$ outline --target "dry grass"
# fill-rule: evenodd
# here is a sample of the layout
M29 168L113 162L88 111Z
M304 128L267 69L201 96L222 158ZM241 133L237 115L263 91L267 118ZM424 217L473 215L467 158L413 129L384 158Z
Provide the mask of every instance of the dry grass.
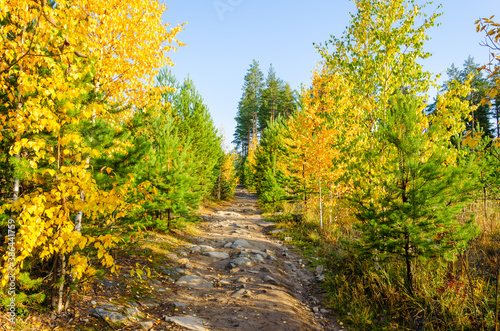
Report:
M292 236L296 245L317 264L323 264L329 273L324 285L330 297L330 305L356 330L494 330L496 321L495 314L495 306L497 302L497 288L500 260L500 202L496 200L484 200L480 198L465 209L459 218L466 221L472 215L481 229L480 235L470 242L469 248L458 257L456 261L448 263L438 259L416 261L416 295L409 297L404 288L404 266L401 260L394 258L383 263L360 258L352 248L351 243L359 238L353 225L357 222L347 208L338 208L330 221L327 208L324 217L324 230L319 229L319 211L315 208L306 209L300 206L285 205L283 214L272 216L278 222L278 226L289 229L289 233L282 233L281 236ZM302 222L293 221L288 215L303 214Z

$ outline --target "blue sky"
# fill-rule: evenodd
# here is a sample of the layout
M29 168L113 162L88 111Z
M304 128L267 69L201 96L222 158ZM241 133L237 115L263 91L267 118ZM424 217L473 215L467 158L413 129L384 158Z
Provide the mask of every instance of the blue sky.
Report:
M238 102L242 94L243 79L253 58L259 61L261 70L266 74L271 62L279 77L290 83L291 87L298 89L301 84L309 85L312 71L321 59L312 44L327 41L331 34L339 38L349 24L350 12L355 13L355 5L350 0L312 0L308 1L282 0L162 0L169 7L163 17L164 22L175 24L187 21L186 30L178 35L178 39L188 44L170 55L175 65L171 70L179 80L189 75L208 106L217 127L223 127L228 142L232 141ZM477 63L488 63L490 50L479 45L485 35L476 33L474 21L481 17L495 16L500 21L500 0L442 0L444 14L438 19L441 26L430 29L427 34L432 38L426 45L426 49L434 55L423 62L425 69L435 74L441 73L446 79L446 70L453 63L460 67L468 56L472 55ZM426 12L436 9L439 1L427 8Z

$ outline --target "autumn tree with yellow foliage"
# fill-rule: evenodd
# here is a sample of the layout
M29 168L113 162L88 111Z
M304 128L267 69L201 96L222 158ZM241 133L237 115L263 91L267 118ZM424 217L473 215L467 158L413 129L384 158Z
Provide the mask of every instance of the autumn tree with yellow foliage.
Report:
M91 148L78 128L81 123L101 119L117 125L131 117L134 108L145 106L151 95L160 95L160 90L151 83L160 68L172 64L166 53L175 49L174 44L183 45L174 38L183 29L182 25L170 28L160 20L165 8L156 1L82 1L77 4L69 1L54 2L25 0L7 1L0 2L1 55L0 74L2 104L0 111L0 138L4 146L8 146L14 179L11 188L13 195L12 202L3 205L1 210L10 212L18 230L16 238L16 272L23 270L24 262L32 258L53 263L55 267L52 275L53 283L58 284L52 294L52 305L60 312L70 300L65 285L75 280L92 276L95 271L88 258L78 251L91 246L101 264L114 270L113 258L107 252L119 239L109 235L95 236L82 234L82 225L75 215L83 213L89 219L106 218L110 223L124 215L133 207L123 199L128 189L126 185L106 191L99 190L89 171L89 158L100 156L99 152ZM7 263L2 268L2 284L6 283L8 275ZM117 113L110 110L117 106L128 110ZM102 169L110 175L113 169ZM142 26L131 30L129 26Z

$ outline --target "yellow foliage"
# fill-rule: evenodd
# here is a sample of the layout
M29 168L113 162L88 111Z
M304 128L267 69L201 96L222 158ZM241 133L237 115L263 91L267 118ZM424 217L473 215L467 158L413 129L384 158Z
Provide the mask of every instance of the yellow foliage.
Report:
M185 24L172 27L161 22L165 7L154 0L84 0L76 2L67 0L57 1L57 6L49 6L46 0L1 0L0 18L5 24L0 25L0 82L8 100L4 105L8 110L7 116L0 117L0 131L17 137L10 148L10 155L23 155L32 169L44 168L30 179L34 185L45 188L27 192L16 202L3 205L3 209L12 211L17 216L16 257L18 269L27 257L36 256L44 260L59 254L72 254L69 259L70 272L78 278L95 273L85 256L72 252L93 245L103 266L113 267L113 259L107 252L118 240L110 236L95 238L82 236L75 228L73 218L79 210L92 219L107 217L110 222L124 215L132 207L123 199L130 186L116 187L109 192L100 191L88 170L87 158L98 156L99 152L91 148L76 128L81 122L101 118L115 124L127 119L131 114L118 116L108 111L111 103L127 104L132 109L143 106L151 95L160 95L152 82L159 69L172 64L167 52L184 45L175 38ZM98 92L108 103L97 101L83 104L80 99L92 92ZM2 266L2 284L6 283L8 275L7 264ZM86 194L83 202L80 197L82 190ZM113 170L107 167L106 171L109 175Z

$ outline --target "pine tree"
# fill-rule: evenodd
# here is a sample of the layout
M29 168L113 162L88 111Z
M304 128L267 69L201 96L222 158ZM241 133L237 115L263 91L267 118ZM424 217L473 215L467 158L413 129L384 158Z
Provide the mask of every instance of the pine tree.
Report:
M179 135L179 130L169 109L163 105L159 105L154 109L148 126L150 131L148 136L151 144L150 150L147 154L147 158L143 164L144 171L142 175L142 181L147 181L151 183L153 187L151 193L153 197L151 201L144 204L143 208L149 213L153 213L158 219L163 220L163 217L166 213L166 227L170 229L174 214L177 215L185 214L190 208L196 205L198 201L195 194L190 190L190 186L194 184L193 161L189 154L191 143L190 138L182 139Z
M284 142L283 135L287 129L286 122L283 118L279 117L271 123L263 133L261 140L255 154L254 179L256 190L259 196L259 200L265 209L272 211L278 210L287 196L286 191L286 185L287 179L283 172L284 165L279 163L284 151Z
M235 143L238 149L245 158L248 153L252 138L254 135L258 140L258 114L261 102L261 98L263 83L263 75L259 67L259 63L254 59L253 62L250 66L244 79L243 94L238 106L238 112L236 118L237 125L235 130L233 143Z
M281 94L283 86L283 81L276 76L276 73L271 63L266 79L265 87L262 91L262 98L258 114L259 127L259 131L262 132L267 128L269 121L274 121L280 112Z
M216 168L220 161L224 156L221 137L213 122L207 106L203 103L203 99L196 89L192 80L188 78L180 85L170 72L166 71L162 71L158 77L159 84L175 88L175 92L167 92L164 97L164 103L170 102L171 111L179 130L178 134L182 137L189 137L191 142L190 147L191 162L193 165L193 185L189 188L196 198L198 202L209 195L217 181L218 173Z
M459 222L455 216L460 213L465 203L471 198L468 194L475 186L477 167L470 161L455 158L455 151L432 141L433 131L441 129L437 126L431 126L428 131L423 133L422 126L427 120L422 111L424 107L414 96L398 94L391 98L385 121L375 135L385 144L384 153L384 178L376 179L372 189L363 196L358 189L351 199L358 211L356 215L361 222L359 226L363 240L360 246L361 252L370 255L376 250L382 257L397 256L402 258L406 267L406 286L410 296L415 293L414 274L414 264L417 258L442 258L446 260L452 260L459 249L466 247L468 240L478 235L478 229L473 225L471 220L463 224ZM377 191L376 196L370 193Z

